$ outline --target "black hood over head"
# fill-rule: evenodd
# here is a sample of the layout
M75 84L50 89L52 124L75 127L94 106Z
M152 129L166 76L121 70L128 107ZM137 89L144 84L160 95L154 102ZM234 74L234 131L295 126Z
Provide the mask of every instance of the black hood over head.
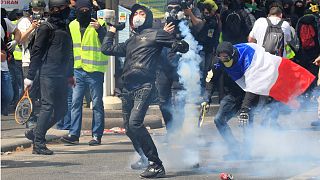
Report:
M233 59L234 63L238 61L239 55L237 48L235 48L232 44L232 43L225 41L222 42L217 46L216 53L218 57L220 53L224 53L228 54L229 57Z
M181 4L181 0L168 0L167 3L167 5L180 5Z
M145 29L152 28L153 22L153 12L152 14L151 10L144 6L139 4L134 4L131 9L131 14L129 18L130 25L132 29L136 32L140 32ZM143 25L138 27L139 28L134 28L133 25L133 19L135 12L139 9L143 9L141 10L145 11L146 15L146 19Z

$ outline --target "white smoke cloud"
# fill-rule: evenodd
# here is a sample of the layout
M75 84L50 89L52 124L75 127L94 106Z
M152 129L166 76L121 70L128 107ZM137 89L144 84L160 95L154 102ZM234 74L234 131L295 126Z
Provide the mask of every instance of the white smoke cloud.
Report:
M202 48L194 38L190 31L188 24L185 20L179 23L179 28L184 39L189 45L189 51L181 56L178 66L179 81L183 86L184 90L179 91L176 99L180 100L182 102L176 104L173 110L173 127L174 131L168 138L169 146L159 144L159 152L165 154L162 157L167 167L172 167L180 169L183 168L190 168L200 162L199 145L204 143L199 137L199 130L197 127L197 123L199 115L199 111L196 104L200 101L201 95L201 88L200 81L201 75L199 66L202 59L199 54L199 52ZM184 111L178 111L176 109L184 109ZM182 125L177 123L184 123ZM185 112L185 115L182 114Z

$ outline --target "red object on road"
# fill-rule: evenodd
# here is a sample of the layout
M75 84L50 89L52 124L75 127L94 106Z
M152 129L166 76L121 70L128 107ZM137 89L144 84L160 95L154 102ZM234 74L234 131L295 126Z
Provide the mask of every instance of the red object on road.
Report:
M220 179L223 180L233 180L233 178L232 174L225 173L221 173L220 175Z

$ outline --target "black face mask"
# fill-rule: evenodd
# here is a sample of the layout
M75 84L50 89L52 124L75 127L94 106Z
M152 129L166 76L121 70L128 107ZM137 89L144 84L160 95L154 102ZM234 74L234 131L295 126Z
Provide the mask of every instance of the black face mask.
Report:
M300 17L304 15L304 12L305 8L303 7L298 7L296 6L294 10L295 14L299 16Z
M291 14L290 7L286 8L283 8L284 12L284 13L288 15L289 14Z
M53 17L54 17L64 20L68 19L70 13L70 9L71 8L67 7L66 8L59 12L51 15Z
M91 11L81 12L83 11L78 11L76 12L77 16L77 20L79 21L80 25L85 27L88 26L91 20Z
M209 15L204 15L204 18L207 22L211 20L211 16Z

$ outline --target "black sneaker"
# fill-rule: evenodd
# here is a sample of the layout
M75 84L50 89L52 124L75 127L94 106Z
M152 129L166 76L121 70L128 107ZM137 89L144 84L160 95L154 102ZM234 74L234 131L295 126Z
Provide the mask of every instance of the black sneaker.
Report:
M317 121L313 121L311 124L311 126L316 127L318 127L319 129L320 125L320 120L315 120Z
M49 150L46 146L36 147L34 145L33 149L32 154L47 155L52 155L53 153L53 151Z
M61 140L63 142L76 145L79 144L79 138L77 136L69 134L69 135L62 137Z
M101 145L101 138L99 138L95 136L94 136L92 140L89 141L89 146L94 146Z
M34 129L30 129L30 130L25 131L25 137L30 140L34 142L35 136L33 130Z
M140 177L143 178L160 178L165 177L165 170L163 166L164 165L158 165L153 162L149 162L149 166L148 167L145 171L140 174Z
M148 159L144 158L140 158L138 161L132 164L131 165L131 169L138 170L144 169L148 167L149 164Z
M200 168L200 164L198 163L196 163L191 166L192 169L196 169Z

